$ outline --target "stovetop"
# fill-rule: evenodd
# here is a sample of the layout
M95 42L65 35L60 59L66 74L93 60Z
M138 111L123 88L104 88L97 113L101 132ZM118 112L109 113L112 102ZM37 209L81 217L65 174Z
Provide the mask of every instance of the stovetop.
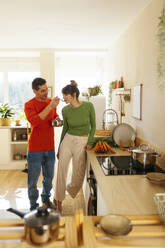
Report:
M150 172L160 172L165 173L165 171L160 168L159 166L151 164L146 165L144 169L144 167L142 164L137 161L134 161L131 156L97 156L97 159L103 171L106 176L121 175L141 175L146 174Z

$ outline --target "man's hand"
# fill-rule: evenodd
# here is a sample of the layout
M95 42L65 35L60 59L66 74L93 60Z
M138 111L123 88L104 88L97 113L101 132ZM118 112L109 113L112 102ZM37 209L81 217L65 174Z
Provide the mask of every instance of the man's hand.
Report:
M60 121L62 120L58 117L54 118L59 121Z
M56 107L59 103L60 99L58 97L54 97L56 98L53 98L49 104L47 106L39 115L39 116L43 121L45 119L52 109Z
M60 98L56 96L57 97L54 97L51 101L49 105L52 107L50 108L54 108L59 104Z

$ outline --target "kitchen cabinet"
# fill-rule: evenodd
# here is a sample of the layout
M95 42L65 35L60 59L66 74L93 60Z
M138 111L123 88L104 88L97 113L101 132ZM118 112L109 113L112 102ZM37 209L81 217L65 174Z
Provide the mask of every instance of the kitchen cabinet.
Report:
M2 170L8 169L24 169L25 167L26 160L27 146L27 128L25 127L15 127L9 126L11 127L1 127L0 130L0 143L1 147L0 154L1 159L0 162L0 169L4 169Z
M1 146L0 153L0 164L5 166L5 167L9 164L11 157L10 158L11 151L10 140L11 136L10 138L11 132L10 134L10 129L6 128L8 129L0 129L0 148Z

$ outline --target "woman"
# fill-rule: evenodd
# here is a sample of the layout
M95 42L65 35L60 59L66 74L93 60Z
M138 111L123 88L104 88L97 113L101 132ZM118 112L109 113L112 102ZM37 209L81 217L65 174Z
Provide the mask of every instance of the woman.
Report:
M65 197L65 189L74 199L77 194L82 186L85 174L86 166L86 150L92 149L93 139L96 127L95 116L95 111L92 102L83 102L79 100L79 95L80 93L76 82L72 80L70 85L65 86L62 90L63 98L67 105L62 110L63 119L64 123L62 132L61 137L59 149L59 160L58 165L57 178L55 190L55 197L54 202L57 206L57 209L62 213L62 202ZM69 163L72 157L72 172L71 183L66 186L66 181Z

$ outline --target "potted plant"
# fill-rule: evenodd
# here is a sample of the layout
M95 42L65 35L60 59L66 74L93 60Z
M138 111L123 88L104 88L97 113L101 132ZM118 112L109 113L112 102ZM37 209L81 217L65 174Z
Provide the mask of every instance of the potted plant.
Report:
M20 126L26 123L27 121L27 119L24 111L17 111L15 115L15 119L14 117L15 121L15 125L17 126Z
M102 94L102 92L101 85L97 85L91 88L88 88L89 97L94 96L98 96L96 95Z
M15 110L11 107L10 107L8 103L4 104L1 104L0 109L0 125L3 126L10 126L12 118L10 117L12 117L16 114L12 111Z

